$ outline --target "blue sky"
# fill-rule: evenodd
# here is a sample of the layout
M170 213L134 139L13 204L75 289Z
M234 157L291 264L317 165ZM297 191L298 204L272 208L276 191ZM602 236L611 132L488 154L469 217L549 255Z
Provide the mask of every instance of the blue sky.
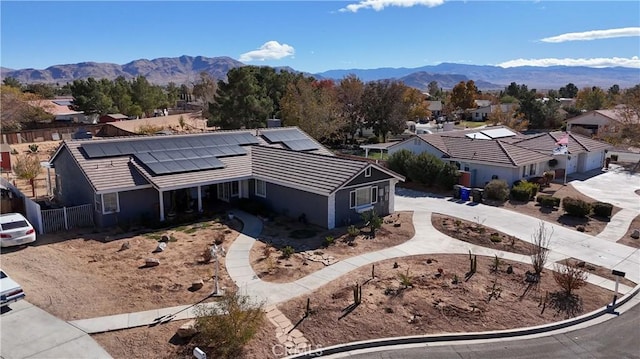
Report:
M248 64L292 67L297 70L315 73L333 69L393 67L417 67L448 62L482 65L516 66L521 65L581 65L597 67L622 66L640 68L640 1L456 1L434 0L296 1L209 1L187 2L153 1L130 2L118 1L27 2L1 0L0 65L15 69L30 68L43 69L52 65L90 61L123 64L141 58L175 57L183 55L215 57L228 56Z

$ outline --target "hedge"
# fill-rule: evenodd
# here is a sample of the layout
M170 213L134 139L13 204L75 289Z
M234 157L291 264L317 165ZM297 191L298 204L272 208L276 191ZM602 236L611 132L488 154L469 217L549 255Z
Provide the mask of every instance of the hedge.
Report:
M584 217L590 214L591 210L591 204L583 200L576 198L570 197L566 197L562 199L562 207L566 213L572 216L580 217Z
M611 216L613 208L613 205L609 203L601 202L595 202L591 204L591 205L593 209L594 215L605 218L609 218Z
M539 185L535 183L526 181L527 180L523 180L518 182L518 184L513 187L511 191L511 197L516 200L520 201L527 202L532 199L537 195L539 189Z
M561 200L559 197L555 197L550 195L538 195L535 202L539 203L543 207L550 208L559 207L560 205Z
M509 194L509 187L505 180L492 180L485 186L484 191L484 197L491 200L504 201L508 198Z

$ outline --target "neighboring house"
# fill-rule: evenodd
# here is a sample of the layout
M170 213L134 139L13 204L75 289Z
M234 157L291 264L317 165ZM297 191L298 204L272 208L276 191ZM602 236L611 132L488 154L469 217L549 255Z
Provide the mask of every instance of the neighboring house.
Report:
M131 120L106 123L97 134L98 137L110 137L129 136L143 134L150 130L154 133L170 130L171 131L180 131L191 132L207 130L207 121L202 119L199 112L194 113L188 113L175 115L154 117ZM180 125L180 118L182 118L184 127Z
M73 99L55 99L53 100L40 100L28 101L29 105L40 108L44 111L52 115L54 121L60 121L78 123L94 123L95 119L91 116L86 116L82 111L75 111L71 109Z
M571 131L572 130L580 129L596 136L605 132L616 132L623 123L630 122L640 124L637 116L631 116L627 119L623 114L624 109L608 109L606 110L598 110L590 111L578 116L572 118L567 121L567 130Z
M415 136L409 139L392 145L387 150L390 155L400 150L405 149L417 154L427 152L443 160L454 164L462 171L469 174L464 177L468 183L462 183L468 186L482 187L492 179L502 179L510 183L525 178L542 175L545 171L558 168L567 169L567 173L584 172L603 166L605 151L611 146L607 144L574 134L569 134L568 155L551 155L564 132L553 132L526 136L503 126L487 127L488 128L445 132ZM553 169L549 165L549 161L555 157L559 162Z
M117 113L119 114L108 114L100 116L99 121L99 123L105 123L129 120L128 116L121 114Z
M514 105L512 104L502 104L498 105L491 105L482 107L472 110L471 115L471 121L486 121L491 114L497 110L498 106L500 107L500 111L504 113L509 113L512 109Z
M436 119L441 116L442 116L443 112L443 106L442 101L438 100L434 101L435 100L428 100L429 104L428 109L429 109L431 113L432 119Z
M213 208L222 203L233 203L241 199L259 200L272 210L296 218L304 216L308 222L327 228L332 228L359 221L362 211L373 209L381 216L394 212L394 185L403 178L383 167L367 162L336 157L328 150L297 128L286 127L274 129L223 131L186 135L148 136L82 141L65 141L51 159L56 175L56 196L63 205L69 206L94 203L96 225L102 227L138 221L145 217L163 221L178 214Z

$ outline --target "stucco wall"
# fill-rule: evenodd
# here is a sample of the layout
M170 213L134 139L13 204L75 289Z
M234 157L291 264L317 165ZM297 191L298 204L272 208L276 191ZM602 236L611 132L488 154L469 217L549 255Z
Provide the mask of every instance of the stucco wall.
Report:
M444 152L442 152L418 138L412 138L402 142L389 148L388 153L390 155L403 149L406 149L410 151L415 154L419 154L425 152L432 154L438 158L442 158Z
M55 187L61 187L56 189L56 197L64 206L71 206L87 204L94 204L94 192L92 187L74 160L66 147L63 147L54 160L53 165L55 169L56 176Z

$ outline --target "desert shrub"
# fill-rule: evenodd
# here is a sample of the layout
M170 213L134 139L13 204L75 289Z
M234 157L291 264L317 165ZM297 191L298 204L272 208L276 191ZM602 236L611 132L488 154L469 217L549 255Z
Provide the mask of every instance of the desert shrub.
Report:
M537 202L542 206L547 208L551 208L558 207L560 204L561 200L559 197L555 197L550 195L538 195L536 199Z
M565 295L571 295L573 291L580 288L586 284L587 274L582 268L570 264L565 260L562 265L555 265L555 269L553 273L553 277L555 281L562 290Z
M284 258L286 259L291 257L295 252L294 248L290 246L286 246L281 250L282 254L282 258Z
M377 214L375 210L369 210L361 214L361 217L364 223L369 227L370 231L370 236L375 239L375 234L377 229L381 228L383 223L383 219Z
M393 171L404 176L408 176L407 167L409 162L415 155L411 151L404 149L399 151L392 154L387 160L387 167Z
M428 186L430 186L434 184L444 165L444 162L435 156L426 152L420 154L411 158L407 164L407 169L408 175L412 181Z
M329 247L331 245L335 242L335 238L332 236L326 236L324 240L324 245L325 247Z
M569 215L579 217L584 217L588 215L591 211L591 205L587 202L583 200L576 198L570 197L566 197L562 199L562 206L564 211Z
M30 152L33 153L39 152L38 151L39 145L37 144L30 144L28 147Z
M593 202L592 205L594 215L601 217L608 218L612 215L613 205L609 203L603 202Z
M484 189L484 193L485 197L491 200L504 201L508 198L509 194L509 187L506 181L497 179L491 181L486 185Z
M444 163L437 178L437 183L444 188L451 189L454 185L458 183L458 180L460 176L460 172L454 164L448 163Z
M207 354L214 358L236 358L242 356L243 347L252 339L264 322L263 304L253 302L249 296L230 293L224 295L217 306L198 305L195 309L197 334L193 341L202 349L206 348Z
M349 227L348 225L347 231L348 235L353 238L359 235L360 231L355 225L350 225Z
M500 235L494 234L493 233L490 237L491 242L496 243L498 243L502 242L502 237L501 239Z

